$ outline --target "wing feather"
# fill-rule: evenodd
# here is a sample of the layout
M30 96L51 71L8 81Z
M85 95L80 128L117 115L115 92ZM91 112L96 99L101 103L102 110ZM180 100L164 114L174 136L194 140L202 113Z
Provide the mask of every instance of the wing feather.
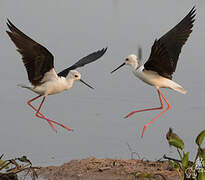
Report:
M194 18L195 16L195 7L193 7L189 13L173 28L160 38L160 39L155 41L152 47L151 53L149 58L145 64L144 65L145 69L147 70L151 70L157 72L161 75L170 79L172 78L173 71L174 72L175 72L179 56L181 52L181 50L183 46L186 42L192 31L193 24L195 20Z
M27 71L29 81L34 85L36 85L40 84L42 79L43 79L45 73L50 71L54 66L54 58L52 54L44 47L38 43L33 40L22 32L16 27L8 20L8 21L7 25L10 31L6 31L11 39L17 47L17 51L22 55L22 59L25 67Z
M108 48L104 48L101 50L99 50L88 55L84 57L71 66L65 69L59 73L58 72L58 76L61 76L66 77L68 74L70 70L74 70L75 69L83 66L90 63L95 61L101 57L103 56L107 49Z

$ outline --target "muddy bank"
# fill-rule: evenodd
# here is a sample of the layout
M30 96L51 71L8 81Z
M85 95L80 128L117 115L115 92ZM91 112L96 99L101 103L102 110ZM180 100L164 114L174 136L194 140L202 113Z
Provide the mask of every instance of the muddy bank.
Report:
M123 180L146 179L153 178L158 179L175 180L179 179L176 172L171 169L167 161L160 162L162 161L146 161L133 159L129 160L117 159L98 159L94 157L90 157L85 159L79 160L73 160L60 166L55 166L43 167L39 169L37 173L38 173L40 177L50 180Z

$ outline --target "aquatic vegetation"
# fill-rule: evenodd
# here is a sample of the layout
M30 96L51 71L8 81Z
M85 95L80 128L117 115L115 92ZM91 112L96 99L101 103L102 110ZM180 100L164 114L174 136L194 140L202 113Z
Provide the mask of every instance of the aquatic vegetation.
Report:
M24 171L25 173L24 179L27 175L30 175L33 180L35 180L37 177L37 172L36 174L35 169L38 169L38 167L32 167L32 164L30 160L25 156L23 156L19 158L4 160L2 159L4 155L3 153L0 157L0 179L3 179L7 177L7 178L11 179L18 180L17 174Z
M179 176L181 180L205 180L205 148L203 148L201 147L204 139L205 137L205 130L201 131L198 135L195 141L198 147L198 149L194 162L190 161L189 158L189 152L185 152L183 140L175 133L173 133L173 129L172 131L171 127L166 135L169 145L175 147L177 150L181 160L175 160L170 158L166 158L171 160L170 163L171 168L175 169L178 173Z

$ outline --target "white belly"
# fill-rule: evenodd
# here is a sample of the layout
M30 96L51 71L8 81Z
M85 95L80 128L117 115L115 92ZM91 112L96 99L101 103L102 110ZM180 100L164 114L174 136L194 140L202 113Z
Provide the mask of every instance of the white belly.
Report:
M65 79L66 78L60 78L55 80L49 81L48 81L40 85L41 86L37 86L32 90L35 92L41 95L50 95L59 93L68 89L72 87L72 83L68 83Z
M165 78L161 76L157 73L152 71L143 71L139 73L135 72L134 73L138 78L150 85L162 88L167 88L171 85L173 81L169 79Z
M148 84L156 87L157 88L169 88L175 90L184 94L186 93L186 90L181 87L183 86L181 86L175 82L167 78L161 76L157 73L152 71L146 70L143 71L143 69L145 68L141 67L140 68L134 71L133 70L134 75L138 77L140 79Z

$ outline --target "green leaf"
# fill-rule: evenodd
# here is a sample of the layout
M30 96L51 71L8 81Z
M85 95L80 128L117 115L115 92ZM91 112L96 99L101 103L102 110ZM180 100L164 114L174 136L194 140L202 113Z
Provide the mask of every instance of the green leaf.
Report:
M201 157L205 163L205 148L200 148L199 147L198 152L199 157Z
M201 145L204 139L205 135L205 130L204 130L200 132L195 141L198 146L201 147Z
M22 157L16 159L22 162L28 163L32 165L32 164L29 159L28 160L26 156L22 156Z
M202 171L200 171L198 176L198 180L205 180L205 174L204 170Z
M182 139L174 137L173 137L169 139L169 143L170 145L180 149L183 151L184 149L184 143Z
M0 159L0 167L2 167L2 165L6 162Z
M182 150L183 152L184 150L184 143L182 139L175 133L173 133L173 131L170 127L169 130L167 134L166 133L166 137L170 146L173 146Z
M22 162L28 162L28 160L26 156L21 156L23 157L17 158L17 159Z
M183 156L182 161L182 167L184 171L188 168L189 158L189 152L188 152Z
M180 168L180 166L178 162L170 161L168 161L170 168L170 170L175 170Z
M7 165L7 166L5 166L7 162L1 159L0 159L0 169L2 169L2 167L4 167L4 169L8 169L10 167ZM5 166L5 167L4 167Z

